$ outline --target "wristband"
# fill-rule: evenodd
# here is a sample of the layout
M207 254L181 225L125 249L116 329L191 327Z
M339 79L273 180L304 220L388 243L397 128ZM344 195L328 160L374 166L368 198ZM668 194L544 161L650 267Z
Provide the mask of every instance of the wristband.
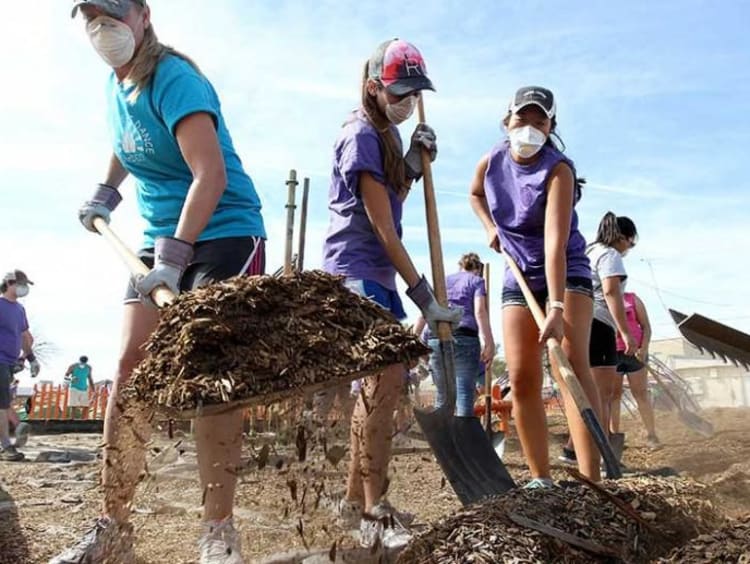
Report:
M550 304L550 308L553 309L559 309L560 311L564 311L564 302L560 301L551 301Z
M36 358L33 352L31 352L26 356L26 360L30 362L34 362L36 359Z

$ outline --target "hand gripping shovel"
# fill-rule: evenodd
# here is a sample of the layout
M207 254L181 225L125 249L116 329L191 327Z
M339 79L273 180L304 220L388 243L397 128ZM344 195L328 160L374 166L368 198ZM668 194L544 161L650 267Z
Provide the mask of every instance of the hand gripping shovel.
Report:
M485 393L484 397L485 401L485 431L497 456L502 459L504 453L505 441L505 434L501 431L494 431L492 427L492 362L490 365L485 367L485 384L484 382ZM486 287L486 304L489 316L490 310L490 264L484 264L483 276Z
M438 329L440 344L440 360L444 376L441 383L445 404L438 408L430 411L414 408L415 417L439 464L462 504L467 505L489 496L500 494L514 487L515 483L492 448L477 417L454 417L456 395L454 353L450 323L440 323ZM443 305L447 305L445 280L438 221L429 154L424 150L422 156L426 213L433 280L437 299ZM424 124L424 108L421 96L418 101L419 121Z
M551 337L547 342L548 349L550 356L554 358L559 368L559 377L558 384L568 390L573 398L582 418L595 442L603 458L608 478L617 479L622 477L621 469L616 456L598 420L582 387L558 341ZM545 319L545 314L535 299L515 261L506 253L506 262L521 290L539 328L543 327Z

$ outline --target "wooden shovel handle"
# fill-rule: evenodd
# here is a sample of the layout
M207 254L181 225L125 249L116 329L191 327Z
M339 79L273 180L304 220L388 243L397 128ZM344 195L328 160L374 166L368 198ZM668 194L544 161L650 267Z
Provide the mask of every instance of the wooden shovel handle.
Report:
M107 241L119 256L133 276L140 275L146 276L150 270L131 249L127 247L123 241L119 238L104 219L100 217L95 217L92 223L96 229ZM172 291L163 286L157 286L151 294L151 298L157 306L163 307L171 303L176 297Z
M431 165L431 158L429 152L423 148L422 153L422 164L423 184L429 245L434 293L438 303L444 307L448 306L441 241ZM450 323L440 322L438 326L438 337L441 342L446 342L452 340L452 332ZM420 124L425 123L425 111L421 93L418 98L418 119Z
M298 183L296 170L290 170L289 178L286 182L288 190L288 199L286 207L287 211L286 236L283 273L285 277L293 274L292 255L293 236L294 232L295 198L296 187Z

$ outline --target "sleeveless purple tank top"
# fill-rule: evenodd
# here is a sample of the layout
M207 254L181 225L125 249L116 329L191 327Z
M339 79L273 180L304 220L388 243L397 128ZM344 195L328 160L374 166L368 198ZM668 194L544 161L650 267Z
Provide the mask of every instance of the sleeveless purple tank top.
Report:
M537 160L529 164L519 164L512 159L508 141L504 140L491 149L484 182L485 194L504 252L508 253L518 264L532 290L540 290L546 288L544 241L544 229L548 179L555 166L562 161L570 166L575 177L575 164L555 148L545 144ZM567 278L574 277L591 278L590 264L585 252L586 242L579 230L577 212L572 213L570 233L567 249ZM510 271L506 268L504 280L505 287L519 289Z

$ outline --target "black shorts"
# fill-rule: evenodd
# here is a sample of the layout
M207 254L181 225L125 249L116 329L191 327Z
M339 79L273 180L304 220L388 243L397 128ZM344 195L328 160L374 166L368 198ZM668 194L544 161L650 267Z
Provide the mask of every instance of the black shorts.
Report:
M593 297L593 288L591 279L584 277L569 277L566 281L566 291L574 292ZM511 306L519 306L528 307L528 305L522 291L519 289L503 287L502 294L502 307ZM538 304L544 309L549 295L548 289L546 288L532 292Z
M194 255L181 280L180 287L181 291L187 291L193 289L242 274L251 276L265 274L265 252L264 239L260 237L229 237L199 242L194 245ZM139 250L138 255L149 268L153 268L154 256L154 248ZM130 303L140 301L139 295L131 283L128 283L124 303Z
M646 366L634 355L625 355L622 351L617 351L617 365L616 369L619 374L631 374L639 371Z
M616 335L615 331L611 326L596 319L594 319L592 323L589 352L590 364L592 368L599 367L617 366L616 339Z
M13 367L10 365L0 363L0 409L4 410L11 408L11 388L13 381Z

